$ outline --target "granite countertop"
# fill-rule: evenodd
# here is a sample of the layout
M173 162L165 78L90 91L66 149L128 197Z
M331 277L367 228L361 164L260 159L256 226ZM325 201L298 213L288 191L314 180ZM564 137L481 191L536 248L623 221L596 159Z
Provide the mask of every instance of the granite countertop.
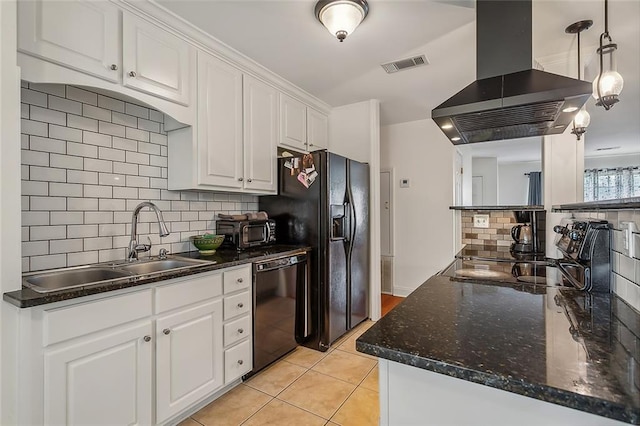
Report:
M499 206L450 206L449 209L452 210L460 210L483 211L503 211L507 210L526 211L544 211L544 206L540 205L503 205Z
M522 253L518 253L512 252L508 246L483 245L479 244L468 244L455 255L455 258L466 259L479 259L503 261L508 261L513 262L517 261L521 262L525 261L529 262L533 261L538 262L544 262L548 260L544 254Z
M631 197L633 198L605 200L577 203L559 205L555 205L551 208L553 212L574 211L587 211L610 210L640 209L640 197Z
M24 287L20 290L4 293L3 300L20 308L27 308L116 290L138 286L175 278L236 266L277 257L303 250L310 251L311 247L286 245L278 245L264 246L240 252L233 249L218 249L215 254L204 256L197 251L175 254L177 256L193 258L210 261L194 268L165 272L146 277L133 277L129 279L103 283L98 285L89 286L47 293L39 293L29 288Z
M431 278L407 297L403 302L375 324L356 341L356 350L378 357L576 409L634 424L640 424L640 314L613 294L591 294L560 287L546 287L542 294L534 294L506 286L454 281L439 275Z

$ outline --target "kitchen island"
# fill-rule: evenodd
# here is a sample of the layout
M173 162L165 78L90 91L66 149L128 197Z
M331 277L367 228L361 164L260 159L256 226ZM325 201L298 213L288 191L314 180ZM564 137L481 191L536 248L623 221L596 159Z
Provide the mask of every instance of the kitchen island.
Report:
M543 293L522 291L508 285L458 281L438 275L429 279L356 341L357 351L380 357L381 424L591 424L595 425L628 423L640 425L640 315L614 294L589 294L565 287L547 287Z

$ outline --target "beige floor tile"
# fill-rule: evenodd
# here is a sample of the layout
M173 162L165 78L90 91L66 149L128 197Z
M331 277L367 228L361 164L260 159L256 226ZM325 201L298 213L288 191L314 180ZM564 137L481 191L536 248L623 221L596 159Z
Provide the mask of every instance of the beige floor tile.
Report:
M272 396L276 396L303 374L307 371L307 368L302 367L283 360L280 360L250 379L245 384L255 389L259 390Z
M377 363L377 361L353 354L338 350L332 352L312 368L313 371L316 371L356 385L360 383Z
M283 359L286 361L306 368L310 368L326 356L328 352L321 352L312 349L300 346Z
M178 426L201 426L200 423L199 423L189 417L178 424Z
M339 345L336 349L342 351L348 352L350 353L359 355L373 360L377 360L377 358L371 355L360 352L356 350L356 341L359 336L352 336Z
M270 402L243 424L243 426L257 426L266 425L289 426L323 426L326 422L326 420L307 411L301 409L277 399L275 399Z
M195 420L205 426L237 426L247 419L270 401L272 397L242 384L241 384L220 398L216 400L191 416Z
M355 386L346 382L336 379L332 377L309 370L277 397L279 399L311 412L324 418L329 419L346 399L355 388Z
M379 370L377 366L372 369L364 380L359 386L374 391L379 392L379 378L378 374Z
M379 398L378 393L361 387L358 387L331 419L331 421L343 426L377 426L379 423Z

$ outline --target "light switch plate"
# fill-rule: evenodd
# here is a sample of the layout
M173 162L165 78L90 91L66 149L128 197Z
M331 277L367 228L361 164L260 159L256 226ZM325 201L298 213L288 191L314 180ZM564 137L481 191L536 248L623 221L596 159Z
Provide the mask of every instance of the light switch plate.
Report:
M400 187L403 188L409 188L410 186L410 179L406 178L402 178L400 181Z
M473 216L473 227L478 228L489 228L489 215L485 214L477 214Z

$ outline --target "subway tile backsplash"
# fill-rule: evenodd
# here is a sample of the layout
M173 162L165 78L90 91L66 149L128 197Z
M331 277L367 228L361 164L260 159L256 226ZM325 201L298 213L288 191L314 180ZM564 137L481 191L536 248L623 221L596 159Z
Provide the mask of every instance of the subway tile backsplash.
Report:
M22 194L22 268L24 272L124 259L130 236L132 211L141 201L151 201L161 209L171 232L167 237L159 237L155 214L146 210L141 213L138 231L143 240L150 239L153 245L151 254L156 254L161 247L176 253L195 249L189 241L190 236L214 230L217 213L234 213L256 211L259 203L256 196L225 193L167 190L167 136L163 129L162 112L73 86L53 84L38 84L23 82L21 98Z

